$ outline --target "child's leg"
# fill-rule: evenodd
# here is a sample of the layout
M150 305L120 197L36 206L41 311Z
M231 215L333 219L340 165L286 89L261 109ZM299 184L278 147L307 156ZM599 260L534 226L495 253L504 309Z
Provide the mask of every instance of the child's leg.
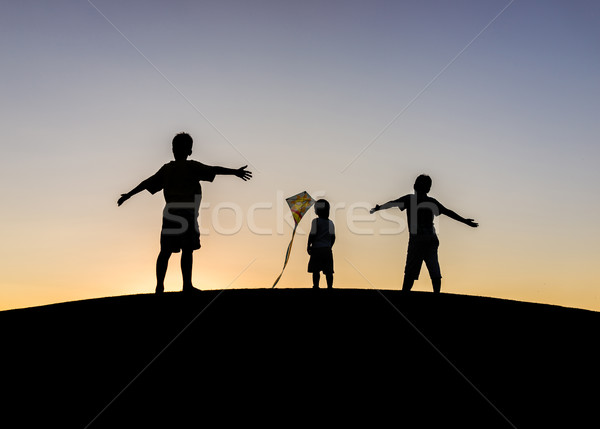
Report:
M164 281L168 265L168 262L172 252L165 250L161 249L157 259L156 266L156 272L157 284L155 292L158 294L164 292Z
M312 273L313 283L313 287L314 289L318 289L319 288L320 278L320 272L314 272Z
M408 245L406 261L404 272L404 278L402 287L402 291L408 292L413 288L414 281L418 279L424 257L424 247L421 241L410 239Z
M182 250L181 263L181 269L183 280L183 289L185 290L189 288L193 288L192 281L193 252L193 250Z
M435 241L427 251L424 259L429 272L432 283L434 293L440 293L441 289L441 280L442 276L438 259L438 252L439 242Z
M403 283L402 290L404 292L409 292L412 288L414 283L414 279L405 274Z
M328 289L332 289L333 283L333 273L329 273L325 274Z

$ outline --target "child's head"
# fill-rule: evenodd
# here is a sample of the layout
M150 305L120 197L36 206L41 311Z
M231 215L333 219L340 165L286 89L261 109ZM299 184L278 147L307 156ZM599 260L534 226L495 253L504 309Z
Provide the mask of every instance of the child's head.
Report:
M432 180L430 176L424 174L420 174L416 179L414 185L414 189L416 193L421 194L426 194L430 191L432 184Z
M176 160L185 160L192 152L193 139L190 135L184 132L181 132L174 137L172 141L172 149L174 156Z
M320 199L316 201L315 206L315 212L319 218L327 218L329 217L330 209L330 205L328 201L324 199Z

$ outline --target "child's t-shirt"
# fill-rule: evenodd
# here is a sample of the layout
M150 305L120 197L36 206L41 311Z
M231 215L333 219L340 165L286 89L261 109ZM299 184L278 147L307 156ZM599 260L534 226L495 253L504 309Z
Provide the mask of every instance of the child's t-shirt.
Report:
M332 238L335 234L335 230L334 223L330 219L322 218L316 218L312 221L310 234L314 236L314 239L312 243L312 248L332 248Z
M199 181L207 181L212 182L215 177L214 167L206 165L196 161L190 160L183 161L172 161L164 165L160 169L157 173L144 181L146 190L153 194L161 190L164 190L164 198L167 203L180 202L197 202L201 199L202 191Z
M436 235L434 224L434 217L444 214L447 210L444 206L435 199L427 195L409 194L395 200L400 210L406 210L407 214L408 225L409 231L412 236L421 236Z

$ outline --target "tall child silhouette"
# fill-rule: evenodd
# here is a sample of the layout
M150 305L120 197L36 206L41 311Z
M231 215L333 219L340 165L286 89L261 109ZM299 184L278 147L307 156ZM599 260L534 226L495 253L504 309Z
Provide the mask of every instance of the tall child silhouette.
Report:
M172 149L175 160L163 165L157 173L142 182L128 193L122 194L118 201L119 206L134 195L144 190L148 190L152 195L162 189L166 203L163 213L162 228L160 242L160 252L156 261L157 294L164 292L164 281L170 256L182 250L181 263L181 268L183 280L183 292L199 291L192 284L193 251L201 247L199 228L197 219L202 196L200 181L213 181L216 175L234 175L246 181L252 177L252 173L246 170L247 165L237 169L233 169L216 166L209 166L193 160L186 160L192 153L193 138L187 133L179 133L173 138Z
M410 235L406 260L404 280L402 290L411 291L414 281L418 279L423 260L426 263L432 282L434 292L438 294L441 290L441 273L438 258L439 241L434 226L434 217L443 214L453 219L472 227L479 226L473 219L466 219L445 207L435 199L427 195L431 188L432 180L428 175L419 175L414 184L415 194L409 194L381 205L377 205L369 212L373 213L380 210L397 207L401 210L407 210L408 227Z

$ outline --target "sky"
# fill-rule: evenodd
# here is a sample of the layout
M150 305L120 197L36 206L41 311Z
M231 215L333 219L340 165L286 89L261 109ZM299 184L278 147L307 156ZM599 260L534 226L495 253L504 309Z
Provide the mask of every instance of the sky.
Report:
M481 224L476 230L444 217L437 220L444 291L600 310L600 227L597 214L600 209L600 25L600 4L595 1L508 0L420 1L207 1L25 0L0 2L1 95L0 160L0 310L99 297L154 292L154 265L158 251L163 196L142 192L117 208L116 199L171 160L170 141L177 132L186 131L194 138L193 158L206 164L237 168L247 164L255 177L247 183L228 175L203 184L202 248L194 253L194 283L199 289L269 288L280 272L293 224L284 198L305 190L330 201L337 234L334 250L336 288L400 289L408 239L405 214L395 209L368 215L368 208L411 192L415 177L424 172L434 179L430 194L447 207ZM305 244L313 210L301 223L280 288L311 287ZM165 290L181 290L179 256L171 258ZM425 266L413 290L432 290Z

